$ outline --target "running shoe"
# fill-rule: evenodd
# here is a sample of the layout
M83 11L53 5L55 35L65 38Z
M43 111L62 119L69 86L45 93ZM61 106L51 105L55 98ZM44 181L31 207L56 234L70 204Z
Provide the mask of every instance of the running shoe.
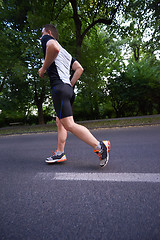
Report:
M110 146L110 141L106 140L108 141L100 141L101 149L102 150L94 150L94 151L98 156L100 160L100 166L102 167L106 166L109 160L109 156L110 148L111 144Z
M54 153L53 151L53 155L49 157L45 160L46 163L50 163L63 162L67 160L65 153L63 153L59 155L58 156L56 152L58 151L56 149Z

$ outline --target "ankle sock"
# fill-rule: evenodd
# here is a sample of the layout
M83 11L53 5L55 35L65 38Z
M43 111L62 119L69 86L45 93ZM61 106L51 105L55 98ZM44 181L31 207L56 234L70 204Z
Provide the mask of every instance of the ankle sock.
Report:
M64 151L62 152L57 150L56 155L62 155L60 154L64 153Z
M95 149L96 150L101 150L101 148L102 150L101 145L99 141Z

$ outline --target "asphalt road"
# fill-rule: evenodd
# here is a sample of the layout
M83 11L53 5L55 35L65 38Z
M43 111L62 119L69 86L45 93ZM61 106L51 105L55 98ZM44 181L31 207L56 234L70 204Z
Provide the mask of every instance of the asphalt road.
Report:
M68 135L66 147L67 162L59 164L47 165L43 160L50 155L50 151L56 147L57 138L55 133L23 135L0 137L0 240L93 240L160 240L160 126L149 126L144 127L121 128L96 130L91 132L99 139L101 140L109 139L111 142L111 149L110 160L107 166L102 169L99 166L99 162L91 147L85 144L71 134Z

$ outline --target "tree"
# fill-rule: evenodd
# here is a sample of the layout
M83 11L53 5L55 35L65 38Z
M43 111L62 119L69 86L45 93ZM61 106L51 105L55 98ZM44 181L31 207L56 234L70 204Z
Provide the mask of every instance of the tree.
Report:
M28 95L29 97L30 93L26 79L27 77L27 70L26 66L23 61L22 52L20 47L21 45L21 38L18 37L19 33L13 30L11 26L3 21L2 21L0 25L1 26L0 31L1 46L0 51L0 59L1 63L0 76L0 108L2 112L4 120L8 121L8 116L11 116L11 113L20 117L23 118L25 117L25 112L27 108L29 100Z
M84 1L70 0L71 6L72 4L73 13L73 17L75 25L76 31L76 41L77 53L76 51L77 58L79 58L81 53L80 53L83 40L91 28L93 28L95 25L100 24L111 25L112 22L115 16L115 15L119 9L120 5L122 4L122 0L116 1L109 1L107 2L102 0L100 1Z
M155 112L160 114L160 76L160 72L159 61L156 60L154 56L149 58L147 57L137 62L132 61L131 60L124 73L123 71L119 76L112 77L109 81L108 88L110 92L110 96L112 103L114 109L116 113L116 117L128 116L153 114Z
M6 19L2 21L4 25L8 27L17 35L16 38L18 41L21 40L21 45L19 53L17 58L21 56L23 62L27 69L27 80L29 84L29 88L34 94L34 101L37 106L38 110L39 122L44 124L43 115L43 109L42 105L45 100L48 96L48 85L45 80L38 79L37 72L39 67L41 63L38 59L40 55L36 53L37 48L36 47L38 44L36 40L38 34L40 36L40 28L44 22L49 22L54 19L59 24L59 19L62 15L62 19L65 14L72 20L71 15L72 13L74 19L76 36L77 49L76 56L80 55L80 49L82 45L82 42L89 30L99 23L111 24L116 12L118 9L122 1L115 1L116 7L113 3L108 6L108 10L103 10L103 1L98 2L76 1L52 1L50 0L43 2L40 0L27 2L23 1L16 0L12 1L8 0L3 3L3 15ZM85 7L85 19L83 19L83 10ZM87 9L90 8L88 16L87 14ZM69 42L71 42L73 38L69 38ZM4 80L1 85L4 86ZM84 22L87 21L87 24ZM79 26L79 22L81 22Z
M108 88L110 91L110 97L117 116L124 116L142 114L146 114L155 112L159 112L158 108L158 104L159 94L155 89L156 94L156 98L153 99L153 87L157 86L157 89L159 89L159 76L158 78L159 71L158 66L158 62L155 57L157 51L159 47L158 38L158 33L159 19L157 13L158 1L146 0L141 1L135 0L137 1L131 1L127 4L125 9L125 13L119 20L120 25L119 29L114 28L112 32L117 32L119 40L118 44L123 50L123 56L124 60L121 62L124 62L123 68L119 65L115 73L110 73Z
M30 105L30 102L37 104L38 112L39 123L42 124L44 123L43 110L42 104L48 96L47 92L50 84L46 84L46 78L41 80L38 76L38 69L41 65L42 53L40 53L40 49L36 47L41 45L37 40L38 36L40 36L40 29L37 29L36 22L37 18L33 16L30 12L32 8L34 2L16 1L18 0L13 1L9 1L4 2L2 10L3 16L1 24L3 27L1 38L3 38L4 48L1 49L4 56L4 51L6 51L6 56L4 60L2 60L3 69L1 71L1 85L0 89L3 90L4 86L8 88L14 85L14 82L20 78L22 83L28 82L28 88L26 92L24 92L24 88L22 88L25 95L29 96L25 98L28 100L28 105L25 101L26 106ZM17 91L16 95L11 94L9 90L8 94L13 98L19 93L21 93L21 89L22 85L18 84L16 86ZM24 79L23 74L21 71L21 76L18 76L18 72L22 69L21 66L25 66L25 77ZM18 95L21 96L21 101L18 97L20 107L22 100L24 103L24 99L22 95ZM17 72L17 77L13 77ZM7 74L10 72L11 74Z
M5 93L9 99L14 98L11 88L16 95L17 101L17 110L22 103L21 89L24 83L25 94L24 111L25 113L25 108L29 109L31 105L36 105L38 109L39 122L44 124L43 113L43 104L48 99L49 93L49 83L48 79L40 79L38 76L38 70L41 65L42 58L42 52L40 44L38 40L41 34L41 28L44 23L52 23L56 25L60 34L60 44L66 48L69 52L81 62L85 69L85 71L77 87L78 98L80 101L77 105L81 103L81 107L88 104L88 108L85 110L87 118L94 118L105 117L103 109L106 109L110 92L110 99L113 99L113 93L116 102L116 88L118 91L118 80L122 87L127 85L125 96L126 103L121 107L115 103L115 108L120 109L118 115L129 114L125 111L130 111L128 107L128 103L132 109L131 100L128 95L129 84L128 81L137 80L127 75L128 71L124 55L122 54L124 47L129 55L127 60L131 59L134 63L134 67L129 64L130 70L134 72L137 68L142 66L142 60L155 55L159 47L159 34L158 36L159 24L158 0L130 0L116 0L112 1L98 0L73 0L42 0L31 0L27 2L23 0L4 0L0 6L1 10L0 19L0 38L2 47L0 50L0 56L6 56L2 60L0 72L0 87L2 99ZM152 34L150 40L144 41L144 37L149 28ZM154 110L157 105L155 98L151 97L151 101L154 101ZM156 81L150 82L153 88L155 88ZM18 90L14 91L15 82ZM109 93L106 87L111 88ZM111 83L116 87L112 88ZM132 52L133 58L130 57Z
M159 27L160 23L158 12L160 12L158 5L159 0L145 0L141 1L137 0L135 1L131 0L125 9L125 13L121 19L120 23L121 27L119 29L119 36L123 39L124 39L126 43L131 49L132 50L135 61L139 61L140 56L143 52L147 52L150 54L154 54L159 48L159 42L160 38L158 32L159 34Z

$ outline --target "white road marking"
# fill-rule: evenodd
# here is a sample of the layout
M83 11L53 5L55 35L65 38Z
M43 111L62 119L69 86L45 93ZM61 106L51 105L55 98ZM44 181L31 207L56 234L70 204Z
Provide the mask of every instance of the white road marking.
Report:
M100 181L105 182L103 181L114 182L143 182L160 183L160 173L75 173L71 172L57 173L46 173L42 172L44 173L38 173L36 176L36 178L43 180L55 180L74 181Z

